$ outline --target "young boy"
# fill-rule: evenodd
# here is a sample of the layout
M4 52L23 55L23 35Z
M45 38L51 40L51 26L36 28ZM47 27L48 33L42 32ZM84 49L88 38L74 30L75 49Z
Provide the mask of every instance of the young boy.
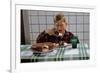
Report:
M74 36L72 33L67 30L68 26L68 23L67 23L65 18L63 14L61 13L59 14L57 14L54 18L54 28L50 29L49 28L46 32L45 30L41 33L40 34L37 38L36 42L39 43L49 42L56 43L60 43L62 41L68 43L70 43L71 38Z

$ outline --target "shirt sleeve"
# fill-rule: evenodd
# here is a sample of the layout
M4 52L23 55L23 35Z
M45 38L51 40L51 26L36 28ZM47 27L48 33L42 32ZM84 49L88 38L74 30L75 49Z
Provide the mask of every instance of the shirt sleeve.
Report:
M36 40L36 43L41 43L48 42L48 34L44 31L40 33Z
M72 38L74 35L73 33L69 32L67 33L69 37L68 36L69 40L68 38L68 43L72 43L70 42Z

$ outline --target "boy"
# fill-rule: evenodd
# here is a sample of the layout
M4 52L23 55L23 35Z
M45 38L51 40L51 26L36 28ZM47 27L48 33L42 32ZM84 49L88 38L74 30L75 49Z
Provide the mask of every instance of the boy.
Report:
M71 39L74 35L70 32L67 30L68 26L68 23L67 23L65 18L63 14L61 13L57 14L54 18L54 28L46 30L45 30L39 34L39 35L36 40L37 43L42 43L45 45L41 45L44 49L48 49L49 47L49 46L52 42L54 47L55 45L53 44L57 44L56 46L63 45L61 44L66 45L68 44L66 43L72 43L70 41ZM49 45L45 44L47 43L50 42L50 43ZM79 43L79 40L78 41Z

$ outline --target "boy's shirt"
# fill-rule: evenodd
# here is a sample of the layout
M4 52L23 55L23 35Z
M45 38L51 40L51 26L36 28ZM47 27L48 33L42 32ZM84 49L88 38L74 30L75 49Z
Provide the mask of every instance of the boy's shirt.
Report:
M54 35L50 35L45 31L41 32L37 38L36 42L39 43L49 42L56 43L60 43L62 41L68 43L72 43L70 41L71 39L74 35L72 33L65 30L65 32L63 36L61 37L57 35L60 34L56 31L54 31ZM79 43L79 40L78 41Z

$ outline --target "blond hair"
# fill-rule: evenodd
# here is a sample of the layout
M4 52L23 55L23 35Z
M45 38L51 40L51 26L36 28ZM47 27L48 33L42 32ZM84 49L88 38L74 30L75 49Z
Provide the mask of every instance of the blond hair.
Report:
M57 14L54 18L54 23L57 23L58 21L62 21L66 23L66 20L63 13L61 13Z

